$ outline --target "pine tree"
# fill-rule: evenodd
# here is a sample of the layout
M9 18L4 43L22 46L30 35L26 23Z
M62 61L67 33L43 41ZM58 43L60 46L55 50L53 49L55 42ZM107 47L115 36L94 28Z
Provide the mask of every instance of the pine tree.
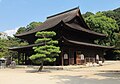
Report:
M45 61L52 62L56 61L56 56L59 56L59 54L61 51L60 52L60 47L55 46L58 44L58 41L52 39L52 37L53 37L57 34L55 32L51 31L47 32L49 31L41 31L43 32L38 32L36 33L36 37L38 37L38 38L35 42L36 44L40 43L38 44L42 44L42 46L39 46L33 47L34 51L36 54L32 55L30 58L32 61L38 64L42 64L41 65L38 71L41 71L43 67L43 64Z

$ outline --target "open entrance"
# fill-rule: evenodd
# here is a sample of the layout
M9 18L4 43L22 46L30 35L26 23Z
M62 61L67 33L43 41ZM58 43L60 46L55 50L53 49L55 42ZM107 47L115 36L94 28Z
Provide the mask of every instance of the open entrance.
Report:
M77 51L75 52L74 53L74 64L81 64L81 51Z

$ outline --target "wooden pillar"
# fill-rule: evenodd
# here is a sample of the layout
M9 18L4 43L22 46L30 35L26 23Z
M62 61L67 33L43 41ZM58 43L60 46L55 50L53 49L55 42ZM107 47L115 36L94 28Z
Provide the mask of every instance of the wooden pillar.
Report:
M20 64L20 52L18 52L18 64Z
M25 64L25 53L22 53L22 64Z
M69 65L73 65L74 63L74 49L71 48L69 51Z
M63 67L64 63L63 52L63 50L61 50L61 64Z
M89 64L91 61L90 60L90 56L89 59Z
M87 64L86 58L85 56L84 63L85 64Z
M70 47L69 49L68 52L69 50L68 57L68 65L70 65Z
M27 65L27 58L28 54L26 52L25 54L25 65Z
M95 58L93 56L93 63L95 63Z

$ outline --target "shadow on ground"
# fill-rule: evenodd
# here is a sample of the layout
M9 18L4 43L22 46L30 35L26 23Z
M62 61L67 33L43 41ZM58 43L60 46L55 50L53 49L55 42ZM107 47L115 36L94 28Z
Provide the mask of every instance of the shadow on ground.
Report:
M96 75L107 77L109 77L109 79L116 79L120 80L120 72L107 72L103 73L95 74Z
M120 73L119 76L116 72L115 74L113 73L102 73L98 74L94 74L99 76L103 76L110 77L106 79L102 79L98 80L100 79L86 78L81 76L77 76L63 75L56 75L51 78L56 79L60 80L56 83L59 84L120 84Z
M51 73L51 71L49 70L45 70L39 71L35 69L31 70L26 70L26 73Z

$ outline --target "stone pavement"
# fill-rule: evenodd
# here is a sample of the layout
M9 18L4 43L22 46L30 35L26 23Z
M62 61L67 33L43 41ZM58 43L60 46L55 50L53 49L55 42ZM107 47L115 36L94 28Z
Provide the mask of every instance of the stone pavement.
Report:
M92 67L82 68L78 69L74 69L74 71L78 71L76 70L80 71L78 70L83 71L94 71L107 72L105 71L110 72L120 72L120 61L106 61L103 65L103 66Z
M120 62L120 61L105 61L106 62L102 65L104 66L100 66L97 64L98 65L93 65L90 63L89 65L89 63L86 65L76 65L62 66L44 66L43 68L46 70L69 70L67 71L72 70L101 70L99 71L104 70L102 71L107 70L115 71L113 70L118 71L120 70L120 64L119 66ZM25 69L29 68L27 69L31 68L38 69L39 67L40 66L36 66L28 65L30 66L22 65L17 65L17 68L27 68Z
M107 63L103 65L105 66L95 67L80 68L65 70L43 70L43 72L36 72L36 69L30 68L31 67L27 68L23 68L9 69L10 68L4 69L0 69L0 84L119 84L120 82L120 61L116 61L118 62L105 62ZM115 71L116 72L111 72L111 71ZM103 72L100 71L105 71Z

